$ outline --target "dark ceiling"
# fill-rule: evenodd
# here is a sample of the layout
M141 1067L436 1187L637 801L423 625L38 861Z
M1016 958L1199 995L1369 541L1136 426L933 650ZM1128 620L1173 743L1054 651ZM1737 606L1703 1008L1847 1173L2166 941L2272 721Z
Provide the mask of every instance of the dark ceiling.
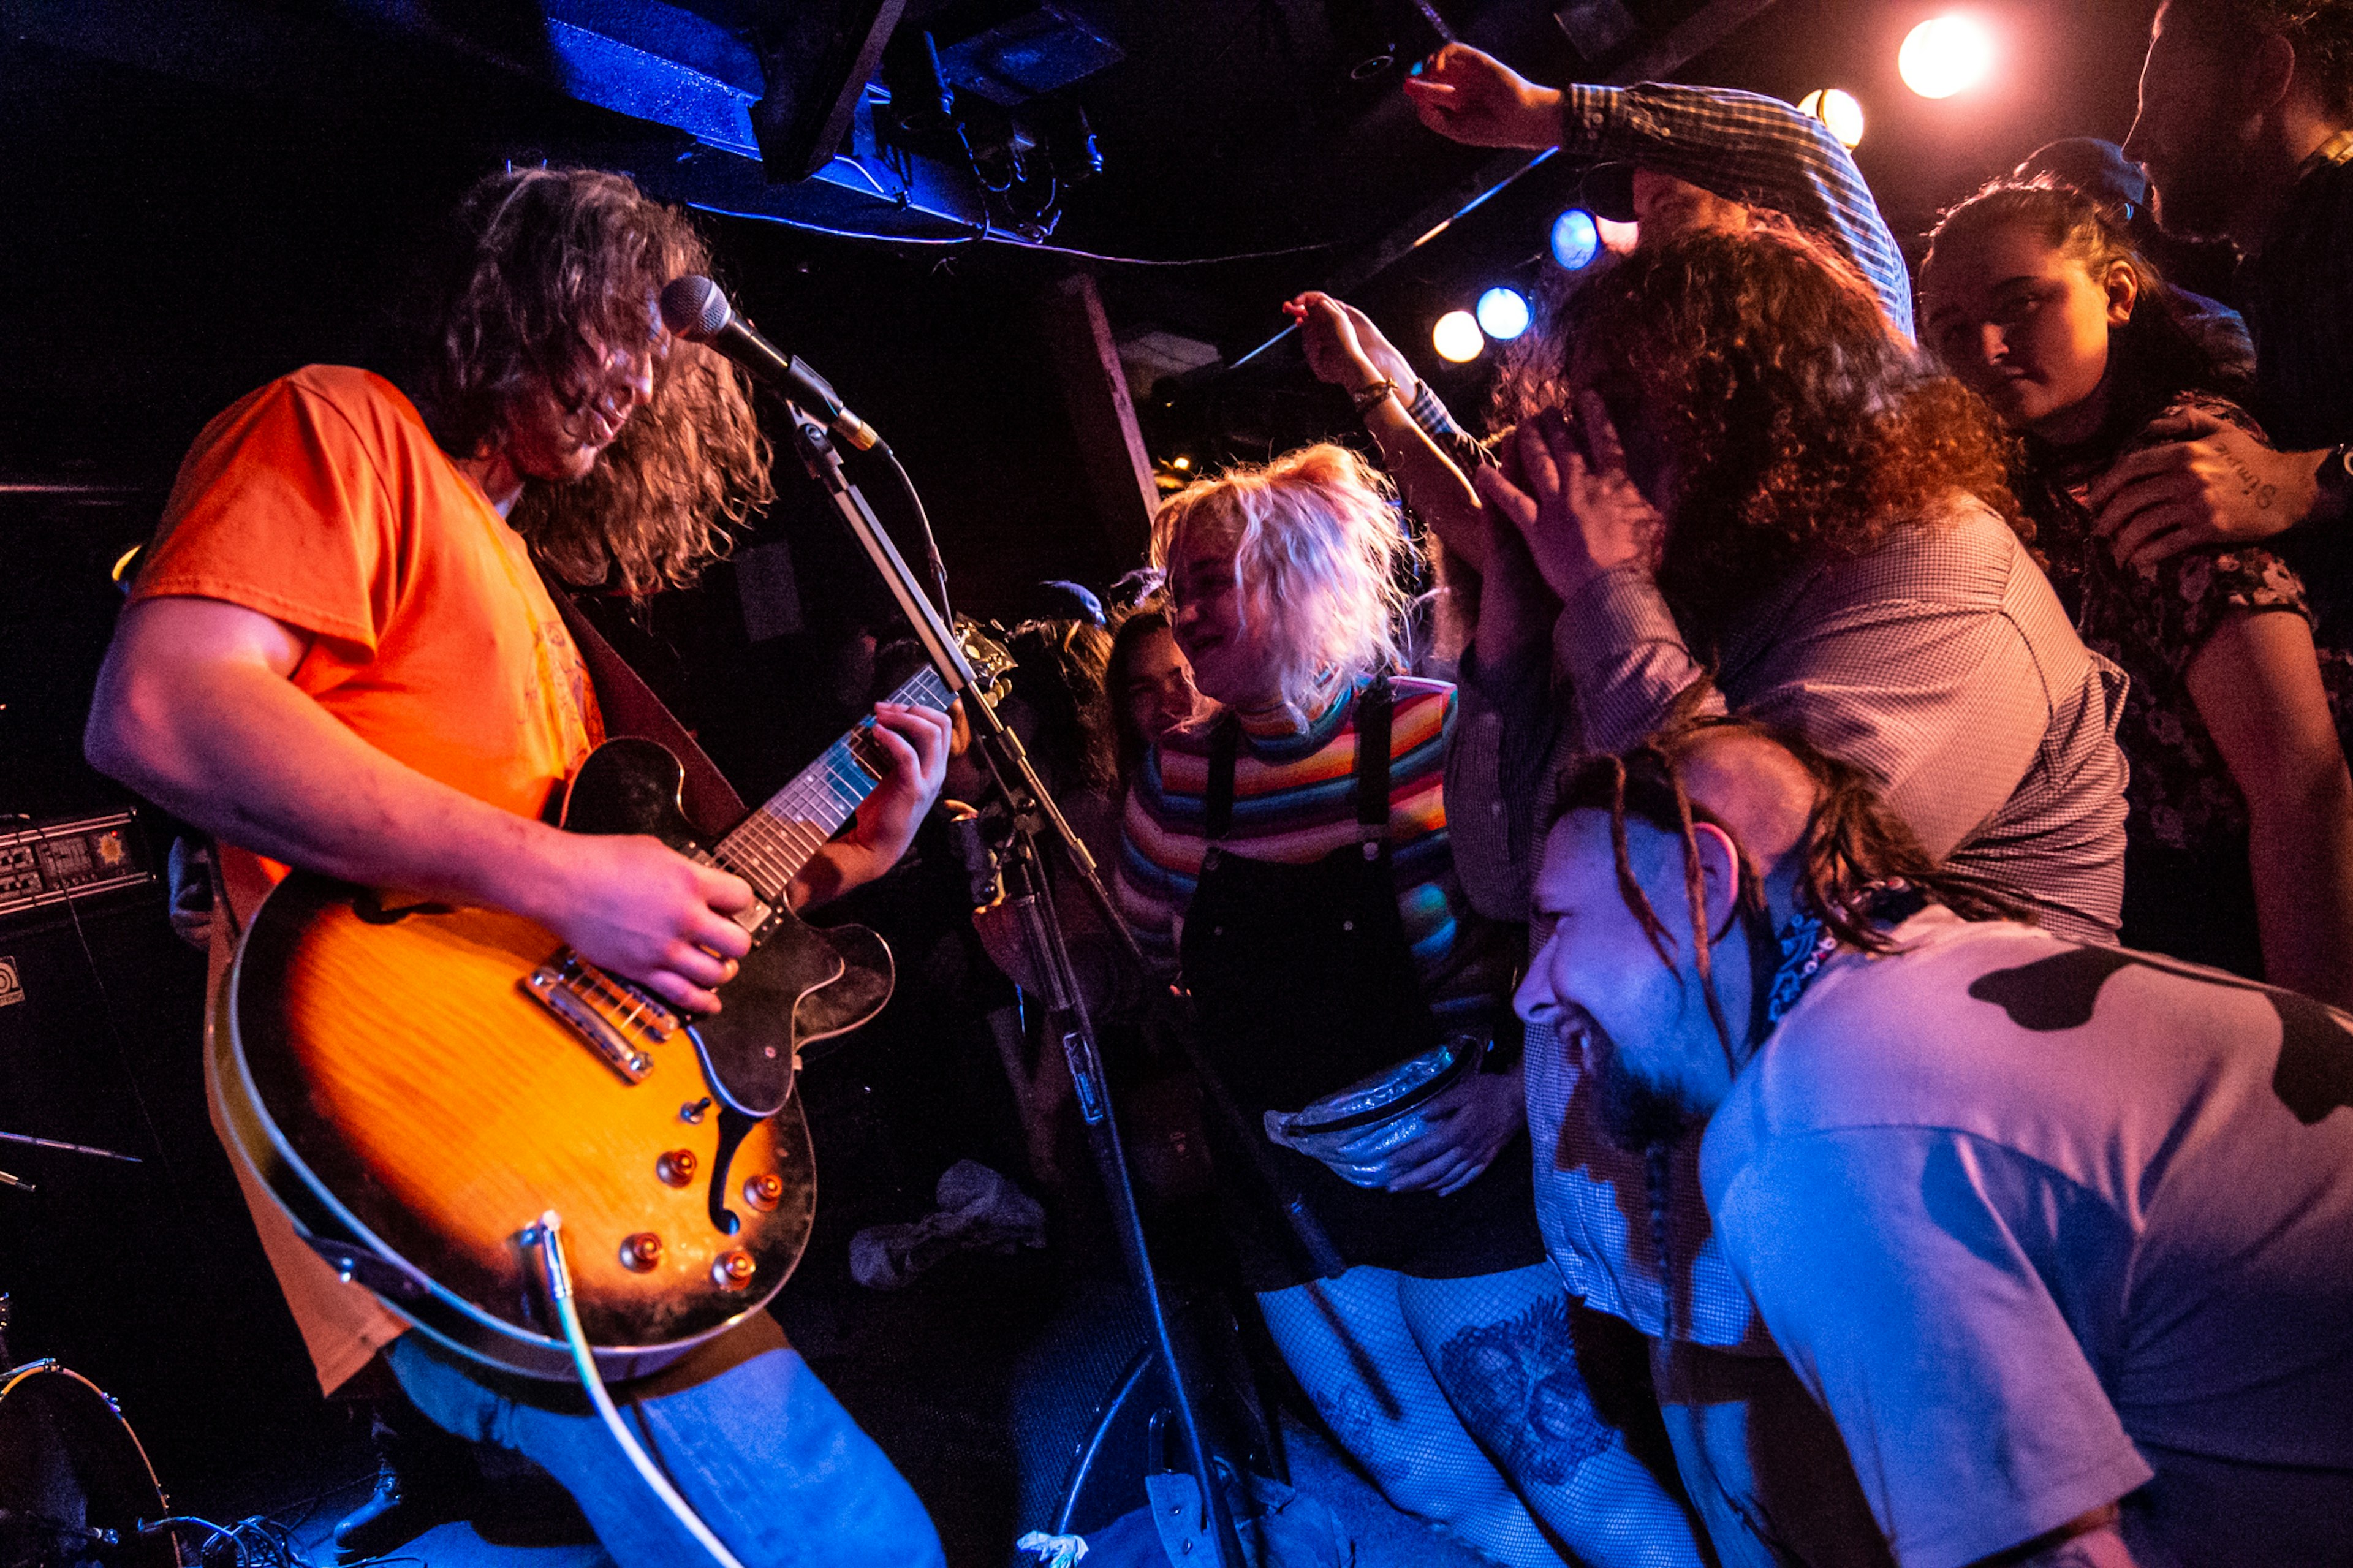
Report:
M870 104L855 171L839 163L799 185L764 181L745 114L762 88L758 24L777 0L0 0L0 791L23 805L31 777L78 780L75 736L111 609L104 566L152 527L162 489L205 419L257 384L310 361L373 363L413 237L500 159L586 161L625 169L672 198L897 238L849 239L754 218L710 220L723 278L769 334L818 365L892 438L927 499L962 608L1010 616L1042 578L1105 581L1136 563L1138 522L1108 518L1090 490L1040 302L1074 268L1092 273L1124 352L1155 334L1195 341L1214 362L1138 399L1151 455L1207 464L1354 432L1345 397L1313 384L1290 343L1227 369L1281 329L1283 297L1341 278L1459 408L1477 409L1483 368L1442 366L1428 350L1430 322L1492 282L1536 275L1545 226L1576 175L1559 158L1369 277L1366 266L1459 205L1495 158L1426 133L1401 104L1397 78L1433 37L1411 0L1051 0L1122 58L1049 96L1085 109L1103 147L1104 173L1065 192L1054 245L1101 256L1183 261L1273 249L1272 258L1153 268L975 238L981 195L967 172L943 159L873 157ZM1794 98L1819 85L1854 90L1871 120L1858 157L1900 236L1918 235L1938 207L2052 136L2125 132L2150 0L1978 0L2005 49L1995 82L1942 104L1915 99L1894 79L1897 41L1935 6L1914 0L1712 0L1707 5L1631 4L1643 26L1627 54L1745 18L1673 74ZM874 590L813 487L792 480L745 549L781 543L800 579L801 633L762 639L725 570L655 611L649 665L799 690L835 679L830 650L877 621ZM1451 26L1542 80L1590 73L1542 0L1431 0ZM1048 10L1039 0L911 0L901 27L955 41ZM712 703L705 733L750 784L806 756L763 721L729 741L727 704ZM98 488L18 517L12 480ZM904 542L910 517L886 475L863 476L871 497ZM799 704L816 741L840 727L824 703Z

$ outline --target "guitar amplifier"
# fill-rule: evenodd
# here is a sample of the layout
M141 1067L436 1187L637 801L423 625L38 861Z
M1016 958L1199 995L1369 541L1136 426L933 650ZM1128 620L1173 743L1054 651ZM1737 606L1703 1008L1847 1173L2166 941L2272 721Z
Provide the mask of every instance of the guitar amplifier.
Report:
M0 832L0 930L15 925L27 911L153 883L158 878L135 812L128 809L103 814L54 818Z

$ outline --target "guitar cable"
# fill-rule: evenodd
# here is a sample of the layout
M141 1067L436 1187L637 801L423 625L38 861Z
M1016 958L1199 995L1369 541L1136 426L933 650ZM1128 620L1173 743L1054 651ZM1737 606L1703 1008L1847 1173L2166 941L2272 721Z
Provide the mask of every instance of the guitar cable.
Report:
M722 1568L744 1568L648 1455L617 1411L598 1373L574 1300L572 1282L560 1237L560 1216L552 1209L543 1213L532 1238L537 1244L549 1287L578 1378L597 1413L635 1468L661 1501Z

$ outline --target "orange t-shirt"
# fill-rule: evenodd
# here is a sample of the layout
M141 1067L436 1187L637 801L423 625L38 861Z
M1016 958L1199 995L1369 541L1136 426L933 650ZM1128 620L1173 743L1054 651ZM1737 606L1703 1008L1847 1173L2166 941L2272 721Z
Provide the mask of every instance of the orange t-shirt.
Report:
M229 602L269 616L311 637L291 681L369 743L417 772L493 805L535 817L603 733L586 669L520 539L434 442L417 410L388 381L357 369L313 365L258 390L210 422L184 462L132 599L187 595ZM333 1390L407 1325L359 1286L344 1284L306 1244L244 1163L233 1158L265 1246L326 1391ZM239 929L284 867L224 844L220 866ZM227 922L216 921L215 987L226 967Z

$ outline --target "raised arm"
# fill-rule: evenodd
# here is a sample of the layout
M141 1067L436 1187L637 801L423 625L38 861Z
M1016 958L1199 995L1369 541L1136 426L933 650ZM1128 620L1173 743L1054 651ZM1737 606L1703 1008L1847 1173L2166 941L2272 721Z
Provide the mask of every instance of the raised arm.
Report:
M1907 264L1851 155L1823 124L1778 100L1734 89L1654 83L1621 88L1573 84L1560 90L1534 84L1492 57L1462 44L1448 44L1403 89L1426 126L1472 144L1535 148L1556 145L1579 158L1627 162L1781 214L1839 250L1877 293L1889 318L1907 337L1913 332L1913 309Z

